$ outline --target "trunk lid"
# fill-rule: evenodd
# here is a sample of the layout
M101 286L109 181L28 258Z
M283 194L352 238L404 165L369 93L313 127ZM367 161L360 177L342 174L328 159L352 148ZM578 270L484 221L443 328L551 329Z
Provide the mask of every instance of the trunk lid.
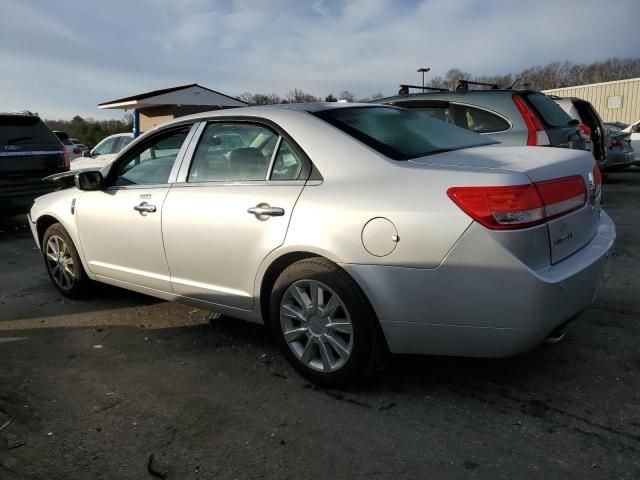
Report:
M597 229L600 205L600 195L596 197L593 171L595 164L593 156L588 152L583 151L543 147L522 147L484 146L417 158L409 162L423 166L457 169L461 171L488 171L507 174L518 173L524 174L533 184L575 176L581 176L586 186L587 198L584 206L570 213L546 222L552 263L558 262L580 249L592 239ZM452 180L459 186L464 186L464 176L461 176L462 181ZM510 235L510 231L494 232L499 235ZM514 175L505 175L506 181L511 182ZM473 185L474 175L469 175L468 182Z

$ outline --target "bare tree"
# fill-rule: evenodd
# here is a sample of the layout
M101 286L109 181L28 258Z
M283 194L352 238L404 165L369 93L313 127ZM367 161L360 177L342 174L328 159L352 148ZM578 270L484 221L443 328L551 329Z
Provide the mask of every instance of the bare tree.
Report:
M287 103L299 103L316 102L320 100L316 97L301 90L296 88L292 90L287 94L286 99Z
M340 92L339 99L343 100L347 100L349 102L353 102L355 99L355 95L350 92L351 91L345 90Z

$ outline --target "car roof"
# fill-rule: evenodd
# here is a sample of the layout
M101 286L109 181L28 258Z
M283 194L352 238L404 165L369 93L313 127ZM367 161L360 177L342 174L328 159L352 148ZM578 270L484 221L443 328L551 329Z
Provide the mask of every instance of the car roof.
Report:
M317 103L300 103L265 105L214 110L210 111L202 112L186 116L178 117L168 122L153 128L152 130L166 126L218 117L232 116L253 117L251 116L269 118L280 113L288 112L313 113L329 110L346 108L363 107L369 108L373 107L396 108L391 106L369 103L329 102L319 102Z
M475 97L489 95L513 95L514 93L523 94L544 94L541 92L536 90L522 89L524 90L504 89L475 89L477 90L457 91L427 92L413 93L405 95L396 95L375 100L376 103L386 103L400 101L407 101L432 100L449 99L453 97Z

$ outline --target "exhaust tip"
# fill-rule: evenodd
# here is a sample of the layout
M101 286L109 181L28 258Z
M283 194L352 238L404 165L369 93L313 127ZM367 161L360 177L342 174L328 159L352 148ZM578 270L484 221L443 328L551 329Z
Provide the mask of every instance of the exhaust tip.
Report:
M551 345L554 345L560 342L565 338L568 325L571 321L567 321L554 329L544 340L543 343Z

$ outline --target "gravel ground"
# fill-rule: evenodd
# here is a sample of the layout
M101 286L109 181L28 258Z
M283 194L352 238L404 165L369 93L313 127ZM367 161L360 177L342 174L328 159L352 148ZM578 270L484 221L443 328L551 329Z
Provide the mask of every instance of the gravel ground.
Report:
M640 479L640 259L638 252L640 233L640 169L610 175L605 188L605 207L617 223L618 239L612 277L595 304L572 325L565 341L555 346L543 346L517 358L498 360L397 356L372 384L350 391L320 390L296 375L269 341L263 327L223 317L214 319L208 312L158 300L111 287L100 287L92 301L72 301L61 297L51 285L23 218L3 220L0 227L0 479L40 479L349 478L546 478Z

